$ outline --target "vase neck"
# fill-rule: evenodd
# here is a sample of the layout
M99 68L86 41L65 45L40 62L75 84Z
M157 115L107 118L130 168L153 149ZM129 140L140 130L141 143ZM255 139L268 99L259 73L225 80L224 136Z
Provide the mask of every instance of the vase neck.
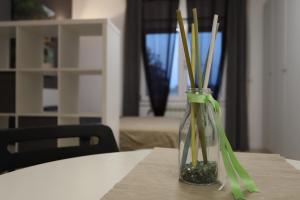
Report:
M212 94L211 90L209 88L205 89L200 88L202 89L196 88L188 88L186 92L186 93L201 94L208 94L206 95L211 94Z

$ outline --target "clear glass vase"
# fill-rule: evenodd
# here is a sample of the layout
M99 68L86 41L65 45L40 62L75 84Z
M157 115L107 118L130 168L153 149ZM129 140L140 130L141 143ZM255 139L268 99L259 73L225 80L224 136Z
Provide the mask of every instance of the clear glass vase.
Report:
M193 103L188 102L184 117L179 130L179 180L186 183L200 185L210 185L218 182L219 178L219 162L220 156L218 135L214 117L214 111L210 103L201 102ZM208 90L190 89L186 92L188 93L196 95L210 95L212 91Z

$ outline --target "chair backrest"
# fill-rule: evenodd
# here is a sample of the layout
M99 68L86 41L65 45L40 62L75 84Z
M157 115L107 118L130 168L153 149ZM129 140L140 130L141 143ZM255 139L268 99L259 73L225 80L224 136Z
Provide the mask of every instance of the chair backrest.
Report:
M109 127L102 125L68 125L66 126L45 127L37 128L30 128L10 129L0 130L0 171L8 171L43 163L68 158L102 153L117 152L119 150L114 137L112 131ZM43 140L65 138L75 138L73 137L84 138L94 137L98 138L98 144L92 145L83 145L68 147L56 148L48 148L35 151L21 152L11 153L8 149L8 145L18 142L43 141Z

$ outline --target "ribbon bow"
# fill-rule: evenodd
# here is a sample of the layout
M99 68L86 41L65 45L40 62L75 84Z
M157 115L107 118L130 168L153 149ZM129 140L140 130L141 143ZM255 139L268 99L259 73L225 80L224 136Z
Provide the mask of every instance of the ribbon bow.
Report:
M221 111L219 102L214 99L211 94L195 93L187 93L188 101L191 103L205 103L203 104L210 103L213 108L215 112L215 116L216 126L219 138L220 144L220 149L223 159L223 161L227 175L229 179L232 194L236 200L240 200L245 199L244 195L239 184L238 177L241 179L246 189L250 192L259 192L254 182L248 173L244 168L239 162L235 155L229 142L227 138L224 130L221 125L220 115Z

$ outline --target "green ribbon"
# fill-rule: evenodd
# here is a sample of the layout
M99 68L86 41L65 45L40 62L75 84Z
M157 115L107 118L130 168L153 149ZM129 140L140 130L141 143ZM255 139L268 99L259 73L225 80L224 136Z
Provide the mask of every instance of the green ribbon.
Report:
M221 125L221 119L220 115L221 111L219 102L214 99L211 94L196 93L192 93L188 92L187 95L189 103L205 103L203 104L209 103L214 110L216 125L220 143L220 150L222 155L225 168L231 187L231 191L233 195L236 200L240 200L245 199L245 197L240 186L238 178L242 181L246 189L250 192L259 192L254 182L248 173L245 169L239 162L235 155L229 142L227 138L224 130Z

